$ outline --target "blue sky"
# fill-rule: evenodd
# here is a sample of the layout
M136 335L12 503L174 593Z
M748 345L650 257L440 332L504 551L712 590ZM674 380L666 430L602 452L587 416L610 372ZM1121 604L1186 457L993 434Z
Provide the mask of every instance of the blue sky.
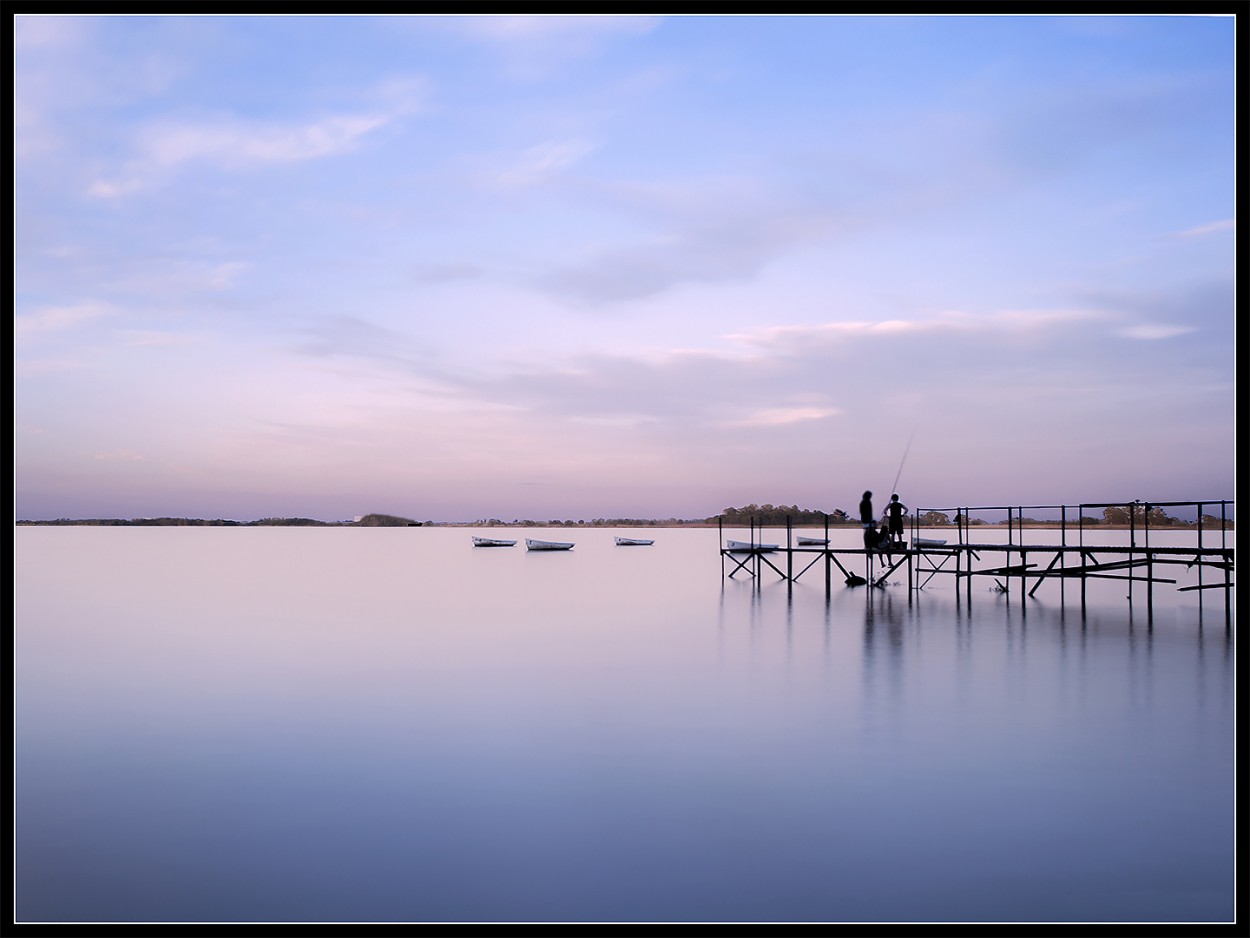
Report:
M1234 497L1234 18L1217 16L109 17L14 17L15 514L17 518L183 516L247 519L276 515L337 520L375 511L433 520L704 516L751 502L853 511L865 487L886 494L897 474L903 502L926 507Z

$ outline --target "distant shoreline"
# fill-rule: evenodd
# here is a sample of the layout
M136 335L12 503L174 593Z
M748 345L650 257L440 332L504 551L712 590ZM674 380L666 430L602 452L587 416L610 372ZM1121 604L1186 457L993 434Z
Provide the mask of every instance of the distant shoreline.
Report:
M15 526L185 527L416 527L488 529L505 528L647 528L696 529L718 528L716 520L617 520L600 522L534 521L503 523L417 521L391 516L365 516L358 520L330 522L304 518L267 518L248 522L220 519L170 518L15 520ZM1012 528L1043 529L1079 528L1113 530L1143 529L1145 525L1111 524L1086 518L1083 523L1035 520L1011 521ZM1169 524L1150 524L1151 530L1196 529L1198 523L1173 519ZM967 527L1004 528L1010 523L1006 520L991 522L975 519ZM859 530L859 522L829 522L829 529ZM959 524L921 524L925 530L959 530ZM824 529L821 523L793 523L792 530ZM757 523L756 528L786 529L786 523ZM749 525L735 521L726 523L724 527L739 528ZM1207 521L1203 528L1218 528L1220 523ZM1225 524L1226 529L1235 531L1235 523L1230 519Z

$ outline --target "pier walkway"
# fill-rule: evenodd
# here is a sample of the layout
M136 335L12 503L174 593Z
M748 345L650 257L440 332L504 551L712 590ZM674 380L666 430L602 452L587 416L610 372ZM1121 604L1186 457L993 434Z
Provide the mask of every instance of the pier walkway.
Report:
M905 570L909 594L922 589L936 577L949 576L965 589L970 603L974 580L991 583L997 591L1031 597L1048 581L1060 583L1061 601L1066 601L1066 584L1075 583L1084 610L1088 580L1126 580L1129 603L1133 602L1135 584L1144 594L1148 615L1152 615L1156 585L1171 586L1180 592L1222 590L1226 623L1231 624L1235 556L1232 501L1218 501L969 508L919 510L909 517L911 537L903 545L882 550L833 545L827 516L822 537L808 528L797 534L787 518L782 544L779 529L750 524L747 540L726 539L723 523L719 527L723 575L731 578L743 573L759 584L767 569L792 584L814 569L823 575L827 593L833 589L835 577L841 585L879 587ZM1127 543L1092 543L1094 530L1108 531L1110 525L1087 514L1092 510L1101 511ZM1004 514L1006 541L983 540L986 531L1004 532L1002 521L987 527L981 516ZM1193 545L1162 544L1164 531L1192 533ZM957 520L950 530L932 531L934 522L949 518L952 512ZM1165 512L1180 509L1197 517L1195 522L1178 521ZM859 525L841 525L836 530L859 533ZM1026 536L1045 536L1048 542L1026 543ZM1180 572L1183 567L1184 583L1167 573ZM1035 514L1052 516L1039 523Z

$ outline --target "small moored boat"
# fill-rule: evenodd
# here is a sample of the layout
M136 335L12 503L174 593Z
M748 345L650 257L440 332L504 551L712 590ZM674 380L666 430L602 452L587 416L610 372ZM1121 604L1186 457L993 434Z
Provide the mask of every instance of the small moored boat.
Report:
M728 539L725 542L725 549L731 551L749 551L753 550L762 551L773 551L779 549L779 544L771 544L744 542L736 540Z
M629 537L615 536L615 542L617 546L646 546L654 544L654 540L650 539L632 538Z
M828 538L819 538L799 535L797 538L797 546L826 546L830 543Z
M541 550L545 551L564 550L572 549L574 545L572 542L558 542L526 538L526 544L527 550L537 551Z
M475 547L508 547L515 546L517 540L510 540L473 536L472 540Z
M928 538L917 537L912 539L912 543L913 547L940 547L946 545L946 539Z

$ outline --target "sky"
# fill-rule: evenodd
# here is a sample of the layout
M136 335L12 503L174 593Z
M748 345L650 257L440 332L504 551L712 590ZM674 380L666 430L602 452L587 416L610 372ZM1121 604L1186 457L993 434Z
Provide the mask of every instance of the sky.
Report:
M1235 17L1200 15L1052 16L14 16L14 518L351 518L374 511L433 521L704 517L755 502L854 513L865 488L918 508L1234 498Z

